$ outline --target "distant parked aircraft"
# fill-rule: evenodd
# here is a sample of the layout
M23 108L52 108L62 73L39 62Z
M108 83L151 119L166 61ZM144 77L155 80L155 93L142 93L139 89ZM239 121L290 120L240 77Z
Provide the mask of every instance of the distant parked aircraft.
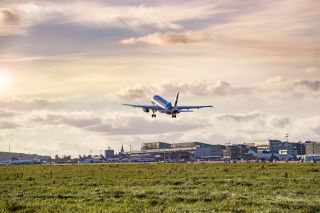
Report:
M83 157L79 155L79 162L77 163L103 163L104 161L103 157L101 156L85 157Z
M35 156L33 159L29 160L21 159L20 157L16 160L12 160L12 164L38 164L40 163L40 159Z
M1 160L0 163L0 165L8 165L12 163L12 160Z
M131 106L135 108L142 108L144 112L149 113L147 112L152 111L152 117L156 117L155 111L159 111L161 113L165 113L169 115L172 115L172 118L176 118L176 114L183 112L194 112L189 109L196 109L212 107L214 107L210 105L204 106L178 106L178 103L179 93L177 93L173 106L171 102L169 102L160 96L158 95L152 96L154 97L150 100L153 105L141 105L125 104L122 105Z
M292 155L275 154L267 153L257 153L251 150L249 150L248 153L248 155L255 157L255 158L267 160L274 159L278 160L291 159L295 157Z
M133 156L131 157L130 157L129 161L132 162L154 162L157 160L153 157L143 157L137 156Z

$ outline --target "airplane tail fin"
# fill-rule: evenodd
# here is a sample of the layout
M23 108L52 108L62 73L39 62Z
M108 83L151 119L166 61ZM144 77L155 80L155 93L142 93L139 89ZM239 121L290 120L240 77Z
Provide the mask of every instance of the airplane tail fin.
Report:
M179 91L176 95L174 103L174 107L176 107L178 103L179 95Z
M105 161L106 161L106 158L101 154L100 153L101 158Z

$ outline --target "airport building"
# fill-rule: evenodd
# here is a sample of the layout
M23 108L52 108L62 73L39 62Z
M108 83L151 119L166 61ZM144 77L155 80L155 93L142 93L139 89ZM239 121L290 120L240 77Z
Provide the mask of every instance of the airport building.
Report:
M285 145L281 142L283 141L277 140L269 140L269 149L271 154L279 154L279 151L285 149Z
M224 146L220 145L215 145L198 142L173 143L172 144L163 142L151 142L149 143L143 143L142 146L141 151L133 151L129 153L130 157L153 158L158 161L175 161L184 160L205 159L211 159L220 158L223 156L223 152Z
M305 143L301 142L297 142L299 143L292 143L292 144L294 148L294 150L296 150L297 155L305 155L306 153L306 148Z
M141 151L133 151L124 156L127 156L141 158L153 158L157 161L169 161L192 160L211 160L215 159L238 160L251 160L253 156L248 154L249 150L259 153L288 155L296 157L300 156L305 154L305 144L300 142L299 143L283 142L279 140L264 140L262 141L258 141L253 144L236 144L224 146L225 145L215 145L199 142L172 143L161 142L157 142L143 143L142 146ZM317 146L312 144L313 151Z
M302 155L306 154L306 144L301 142L297 143L289 142L283 142L279 140L266 140L262 141L259 141L255 142L255 146L256 146L258 152L261 153L279 154L294 155L292 156Z
M249 155L248 154L249 150L251 150L255 151L252 147L251 145L245 144L234 144L236 145L232 145L226 146L226 147L223 151L223 158L229 160L238 160L242 159L243 160L247 160L251 159Z
M290 155L294 156L303 155L305 154L305 148L304 144L300 143L287 142L283 142L283 147L282 149L286 150L287 154Z
M283 142L279 140L270 140L270 139L268 140L256 141L255 144L256 148L257 146L257 151L260 153L264 153L279 154L279 151L285 149L284 146Z
M310 141L306 141L305 144L305 154L307 155L320 154L320 143L318 142Z
M223 156L223 150L225 150L226 146L222 145L213 145L211 149L212 149L212 155L217 157L218 158L222 158Z
M42 161L50 161L51 159L51 157L50 156L46 156L34 154L19 153L11 152L0 152L0 161L5 160L14 160L18 159L31 160L35 158L37 158L41 160Z
M104 157L107 158L114 158L115 157L114 150L109 148L110 149L105 150L104 153Z
M171 146L171 144L163 142L152 142L148 143L143 143L142 146L141 150L159 149L161 149L170 148Z
M270 151L270 140L263 140L261 141L256 141L254 144L257 149L257 152L262 153L269 153Z
M240 159L240 149L238 145L228 145L224 151L223 149L223 158L226 159Z

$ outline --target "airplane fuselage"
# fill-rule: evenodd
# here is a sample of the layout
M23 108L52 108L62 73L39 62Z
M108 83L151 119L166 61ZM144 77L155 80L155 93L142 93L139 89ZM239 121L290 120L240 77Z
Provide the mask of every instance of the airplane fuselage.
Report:
M151 100L151 103L156 106L158 106L163 110L159 110L159 112L164 113L171 115L174 115L179 113L179 110L174 107L173 107L171 102L169 102L160 96L159 95L155 95Z

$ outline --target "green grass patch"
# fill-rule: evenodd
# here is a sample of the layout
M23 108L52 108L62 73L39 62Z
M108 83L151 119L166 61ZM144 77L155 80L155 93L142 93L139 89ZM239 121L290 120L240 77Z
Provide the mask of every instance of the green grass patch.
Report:
M280 163L276 164L131 164L71 165L36 165L0 166L0 212L320 212L320 165L308 163Z

